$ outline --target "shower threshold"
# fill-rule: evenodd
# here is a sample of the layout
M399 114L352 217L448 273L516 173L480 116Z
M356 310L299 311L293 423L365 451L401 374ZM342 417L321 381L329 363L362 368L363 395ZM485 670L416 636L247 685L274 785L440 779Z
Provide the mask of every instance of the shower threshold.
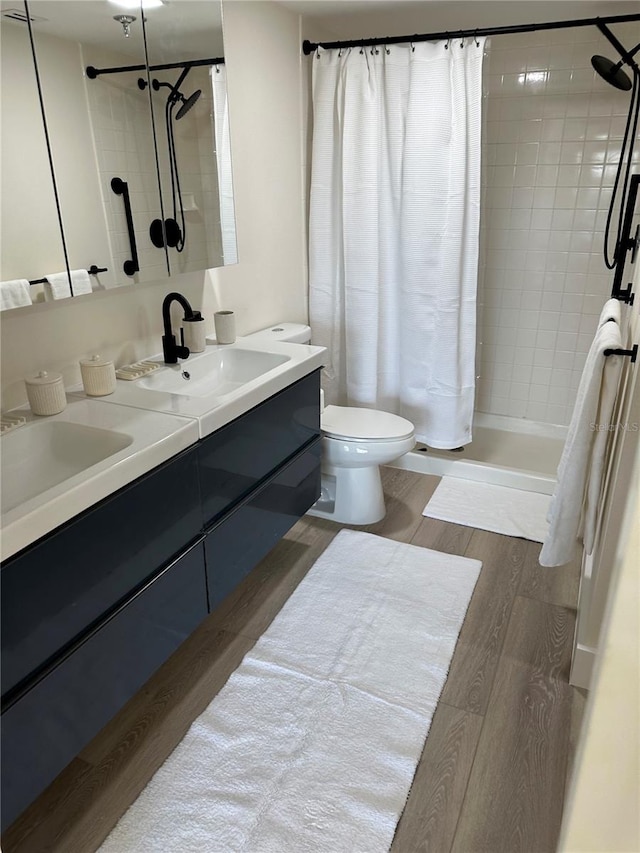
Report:
M418 444L414 450L392 463L392 467L441 476L446 475L476 481L508 486L545 494L552 494L556 481L556 470L559 462L567 432L567 427L507 417L476 413L474 418L473 441L462 449L442 450Z

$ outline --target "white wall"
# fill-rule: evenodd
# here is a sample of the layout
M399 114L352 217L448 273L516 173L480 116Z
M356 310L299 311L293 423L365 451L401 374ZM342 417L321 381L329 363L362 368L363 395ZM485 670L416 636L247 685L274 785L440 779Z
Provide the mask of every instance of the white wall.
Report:
M305 243L306 223L303 199L301 51L301 35L298 17L280 6L267 0L228 0L223 6L236 218L238 225L238 265L209 271L212 290L207 292L207 308L217 305L237 312L240 330L253 331L281 320L307 322L307 264Z
M238 332L250 332L280 320L307 321L301 143L301 91L300 36L298 16L272 2L229 1L224 6L225 46L228 80L238 241L239 264L201 274L193 274L81 297L64 302L17 309L0 315L2 358L3 410L25 401L23 375L44 368L61 370L67 384L79 381L78 359L97 350L120 364L160 351L161 305L164 295L174 289L183 292L196 308L202 304L208 330L213 331L213 311L221 307L237 311Z

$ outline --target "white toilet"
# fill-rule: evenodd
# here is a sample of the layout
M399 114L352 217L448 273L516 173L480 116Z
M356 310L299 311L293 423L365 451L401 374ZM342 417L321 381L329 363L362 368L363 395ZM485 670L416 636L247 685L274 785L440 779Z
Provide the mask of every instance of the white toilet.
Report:
M321 496L307 514L348 524L361 525L375 523L385 516L385 507L379 467L405 454L415 446L414 426L411 422L397 415L377 410L329 405L324 409L321 396L321 422L323 455L322 460L322 485ZM247 338L298 343L310 343L311 327L301 324L282 323L255 333Z

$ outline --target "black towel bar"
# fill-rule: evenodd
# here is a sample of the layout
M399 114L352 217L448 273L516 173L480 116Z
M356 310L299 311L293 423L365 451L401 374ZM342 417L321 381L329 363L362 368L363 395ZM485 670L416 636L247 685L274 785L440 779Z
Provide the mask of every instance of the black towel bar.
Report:
M89 275L97 275L104 272L108 272L108 268L100 268L93 264L87 271ZM42 279L29 280L29 285L43 284L48 280L45 278L40 278Z
M622 349L604 349L604 355L607 356L614 355L629 356L632 363L636 362L638 351L638 344L634 344L632 349L628 350Z

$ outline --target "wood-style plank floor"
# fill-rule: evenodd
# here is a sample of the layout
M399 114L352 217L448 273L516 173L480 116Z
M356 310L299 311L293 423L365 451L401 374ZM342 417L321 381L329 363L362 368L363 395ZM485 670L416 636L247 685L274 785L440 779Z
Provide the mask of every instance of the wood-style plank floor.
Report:
M483 566L460 636L448 678L392 846L393 853L477 853L542 853L555 851L560 827L566 779L584 696L567 684L580 569L577 561L562 569L541 569L537 563L539 544L425 518L421 514L439 479L396 469L386 469L383 473L388 512L383 522L362 529L388 538L482 560ZM302 518L214 615L205 622L28 810L8 829L2 840L3 853L88 853L94 851L229 677L342 526L326 520Z

